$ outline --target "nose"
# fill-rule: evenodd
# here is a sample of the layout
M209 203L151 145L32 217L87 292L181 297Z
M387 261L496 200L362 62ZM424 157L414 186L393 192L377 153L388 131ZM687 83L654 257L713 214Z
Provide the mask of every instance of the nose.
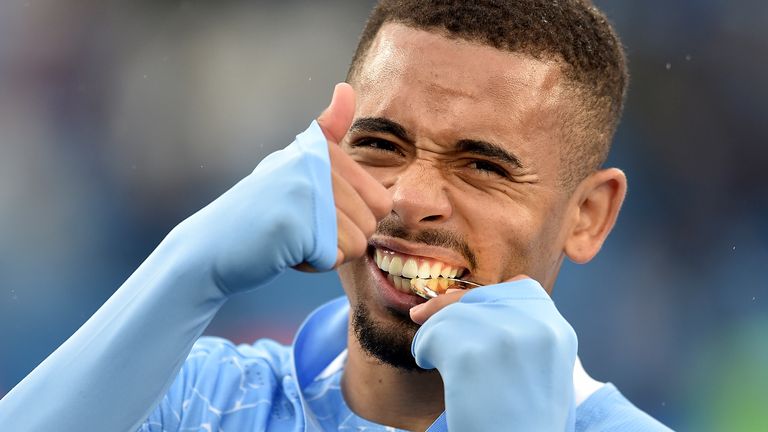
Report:
M446 191L444 178L437 167L431 166L427 163L422 161L414 161L404 169L389 188L393 196L393 211L407 228L424 228L424 224L434 224L447 220L452 215L452 206Z

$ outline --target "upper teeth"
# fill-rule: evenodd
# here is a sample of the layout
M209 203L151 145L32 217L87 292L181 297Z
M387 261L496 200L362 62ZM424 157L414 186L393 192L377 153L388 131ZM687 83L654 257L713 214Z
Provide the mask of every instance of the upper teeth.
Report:
M433 278L442 277L454 278L463 274L463 269L443 263L443 262L422 258L412 257L385 250L381 250L377 248L375 252L375 262L380 269L394 276L399 276L407 278Z

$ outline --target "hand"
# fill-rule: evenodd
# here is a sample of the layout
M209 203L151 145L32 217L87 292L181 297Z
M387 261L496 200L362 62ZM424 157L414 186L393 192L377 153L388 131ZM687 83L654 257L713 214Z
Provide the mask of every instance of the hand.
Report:
M426 302L413 307L410 310L410 318L416 323L421 325L436 313L451 304L458 302L470 290L462 289L448 289L445 293L436 297L430 299ZM529 277L525 275L519 275L505 282L512 282L524 279L528 279Z
M379 221L391 212L393 204L392 198L387 189L383 186L342 150L338 144L345 136L353 120L355 107L355 93L350 84L340 83L335 88L331 104L320 116L317 120L327 140L331 166L333 194L336 211L338 241L336 267L345 262L351 261L364 255L367 247L367 241L373 234ZM317 271L306 262L294 268L303 271Z
M251 290L268 282L289 267L299 267L304 270L326 271L365 253L368 237L373 234L378 220L391 212L392 200L387 190L343 152L337 143L345 135L354 115L354 92L348 84L338 84L331 103L318 120L287 147L271 154L261 161L254 171L221 196L177 226L159 248L162 254L173 257L166 265L172 265L185 275L191 272L202 274L201 278L213 281L225 295Z
M559 313L548 295L538 283L524 276L519 276L510 281L465 291L452 291L411 309L411 318L418 323L423 323L412 342L412 352L419 366L426 369L437 368L445 385L446 412L449 430L540 430L563 431L573 427L573 368L576 356L577 341L573 329Z

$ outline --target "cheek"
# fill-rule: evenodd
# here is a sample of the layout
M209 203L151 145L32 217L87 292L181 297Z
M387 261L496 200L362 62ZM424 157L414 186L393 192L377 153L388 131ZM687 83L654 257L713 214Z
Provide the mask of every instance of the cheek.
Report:
M520 206L507 206L500 208L497 200L494 212L484 211L473 211L474 217L468 218L472 235L470 239L470 245L478 257L478 267L475 273L481 281L500 282L511 278L522 273L528 274L533 277L538 271L536 263L541 258L546 236L542 217L536 212Z
M361 258L341 265L337 270L342 287L350 302L353 306L361 301L365 301L372 287L368 286L372 283L368 274L369 270L365 258Z

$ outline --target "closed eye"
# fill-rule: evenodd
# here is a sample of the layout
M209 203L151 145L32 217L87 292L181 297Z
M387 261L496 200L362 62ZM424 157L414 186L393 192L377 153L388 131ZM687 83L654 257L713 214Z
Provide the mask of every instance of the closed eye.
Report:
M351 147L357 149L368 149L383 152L399 152L399 148L393 143L389 141L379 138L370 137L366 137L353 141L350 145Z
M469 168L477 171L483 175L492 176L498 176L504 178L509 178L510 176L507 170L496 164L485 160L472 160L468 165Z

